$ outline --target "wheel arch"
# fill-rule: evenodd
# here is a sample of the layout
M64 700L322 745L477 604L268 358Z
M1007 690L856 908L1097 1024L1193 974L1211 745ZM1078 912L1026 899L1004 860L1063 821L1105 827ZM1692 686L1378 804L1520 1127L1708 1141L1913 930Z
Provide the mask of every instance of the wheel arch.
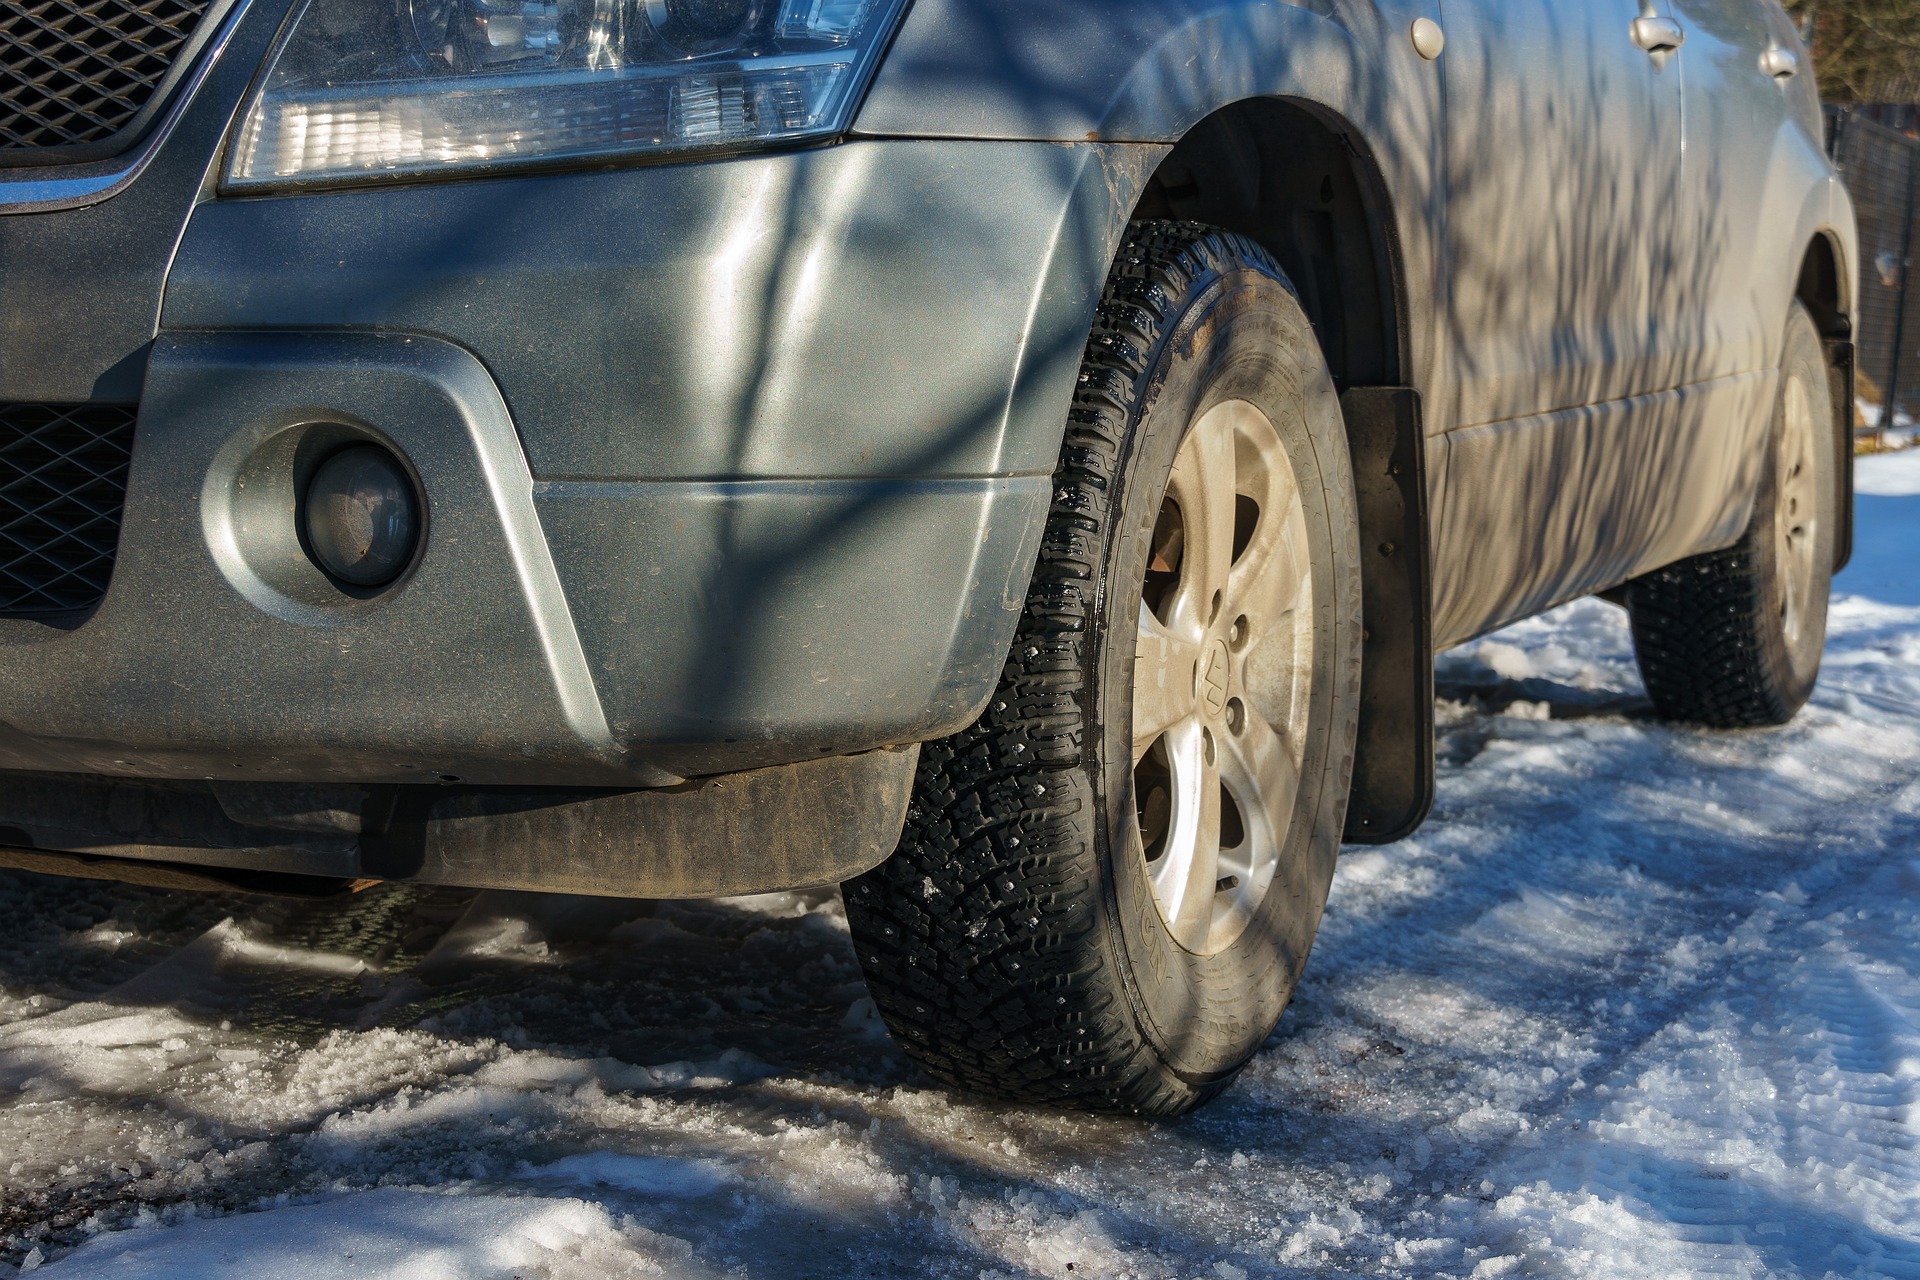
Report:
M1259 96L1230 103L1202 118L1178 140L1154 170L1132 211L1131 218L1163 217L1204 222L1249 236L1273 254L1290 277L1321 342L1337 387L1403 385L1409 357L1404 285L1388 189L1359 131L1330 110L1304 99Z

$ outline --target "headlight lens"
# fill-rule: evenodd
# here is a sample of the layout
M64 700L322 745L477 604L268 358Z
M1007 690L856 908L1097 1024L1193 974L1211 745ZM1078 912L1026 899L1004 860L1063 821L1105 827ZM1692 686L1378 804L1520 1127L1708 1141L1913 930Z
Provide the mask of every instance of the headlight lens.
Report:
M905 0L309 0L270 60L228 165L228 186L250 186L643 152L673 152L818 137L840 132Z

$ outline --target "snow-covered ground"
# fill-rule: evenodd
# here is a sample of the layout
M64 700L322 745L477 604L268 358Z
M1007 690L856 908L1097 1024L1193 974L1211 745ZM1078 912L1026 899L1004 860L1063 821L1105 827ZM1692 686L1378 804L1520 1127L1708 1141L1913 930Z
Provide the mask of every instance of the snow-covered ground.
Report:
M1572 605L1442 658L1442 786L1433 822L1400 846L1347 851L1308 978L1281 1027L1235 1088L1201 1114L1168 1126L978 1105L916 1078L874 1021L831 893L676 906L389 888L326 904L195 897L0 872L0 1261L59 1277L1092 1277L1837 1275L1920 1275L1920 576L1920 451L1862 460L1857 561L1840 580L1822 688L1798 722L1780 731L1709 735L1645 720L1622 614L1595 600Z

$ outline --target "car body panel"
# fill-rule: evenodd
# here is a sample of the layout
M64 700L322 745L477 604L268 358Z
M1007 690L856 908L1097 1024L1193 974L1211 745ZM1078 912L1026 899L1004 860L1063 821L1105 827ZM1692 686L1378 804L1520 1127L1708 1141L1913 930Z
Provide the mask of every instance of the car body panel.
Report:
M1729 545L1740 536L1758 479L1759 447L1771 418L1773 371L1805 251L1818 235L1837 234L1843 261L1853 262L1851 211L1832 207L1837 182L1823 152L1806 81L1777 85L1758 65L1766 44L1797 42L1784 18L1746 0L1682 0L1671 9L1688 39L1667 65L1642 78L1684 86L1684 123L1671 164L1635 154L1638 142L1668 135L1653 117L1599 129L1591 157L1570 166L1577 175L1602 175L1601 190L1555 205L1555 217L1501 221L1497 211L1525 198L1519 166L1496 175L1490 215L1449 238L1449 305L1462 369L1435 523L1435 644L1444 647L1692 554ZM1507 353L1512 368L1539 370L1535 387L1475 375L1475 352L1498 351L1511 326L1486 331L1502 300L1518 297L1544 322L1526 327L1541 337L1534 352ZM1629 4L1584 34L1626 52L1623 61L1599 60L1618 74L1648 60L1627 39ZM1518 262L1498 290L1462 262L1512 254ZM1449 192L1450 231L1457 231L1471 195L1456 182ZM1556 96L1578 108L1590 95L1543 86L1532 116ZM1537 278L1556 243L1587 246ZM1604 242L1593 241L1584 223L1602 196ZM1568 59L1533 58L1543 80L1564 72ZM1481 122L1494 132L1519 133L1519 116ZM1498 66L1511 65L1504 24Z
M1441 76L1436 63L1419 58L1406 34L1415 18L1439 15L1430 0L1062 0L1040 6L1017 0L916 0L853 125L855 136L1178 142L1206 117L1237 103L1269 97L1307 106L1340 133L1378 179L1391 230L1403 315L1430 316L1440 295L1437 235L1441 226ZM1453 362L1442 326L1408 326L1406 377L1431 398ZM1441 432L1448 421L1428 414L1429 433Z
M1669 381L1676 385L1737 372L1777 367L1784 330L1781 318L1796 286L1800 260L1813 234L1833 227L1818 198L1831 175L1810 74L1777 84L1758 65L1767 46L1793 47L1804 67L1812 61L1788 22L1774 8L1737 0L1675 0L1675 11L1690 33L1679 60L1688 91L1687 145L1681 208L1692 230L1687 241L1691 271L1674 271L1675 278L1695 280L1677 326Z
M1777 378L1769 371L1734 376L1651 395L1464 428L1449 436L1449 484L1435 519L1434 643L1440 649L1712 547L1725 546L1739 537L1751 506ZM1701 421L1719 424L1716 430L1699 430Z
M1659 62L1629 38L1638 0L1501 0L1444 0L1447 47L1439 62L1446 88L1446 208L1441 267L1446 283L1442 322L1450 334L1451 374L1430 398L1431 408L1451 429L1606 403L1665 390L1654 363L1657 336L1675 324L1682 300L1653 282L1691 257L1690 236L1674 214L1682 157L1682 82L1677 58Z
M1326 0L1298 4L1269 0L1068 0L1040 7L1020 0L916 0L853 124L856 135L877 136L1175 142L1219 107L1247 98L1278 95L1313 101L1350 120L1385 113L1403 39L1400 19L1433 12L1432 6Z
M754 768L937 736L968 723L993 687L1021 604L1051 486L1048 477L760 482L534 482L500 393L474 355L430 335L276 332L163 335L152 357L116 575L99 612L70 632L15 618L0 624L0 767L130 776L426 783L669 785L687 774ZM250 459L310 422L350 423L413 462L430 503L422 558L400 585L366 600L312 592L258 535L262 512L240 506Z
M1135 146L874 141L703 163L207 202L193 216L172 269L161 323L168 329L359 328L438 333L476 353L501 383L538 478L601 480L1050 474L1071 387L1106 265L1159 149Z
M677 774L710 774L941 736L970 724L997 683L1025 596L1052 490L1050 475L991 478L894 480L852 479L537 483L533 496L613 735L621 744Z

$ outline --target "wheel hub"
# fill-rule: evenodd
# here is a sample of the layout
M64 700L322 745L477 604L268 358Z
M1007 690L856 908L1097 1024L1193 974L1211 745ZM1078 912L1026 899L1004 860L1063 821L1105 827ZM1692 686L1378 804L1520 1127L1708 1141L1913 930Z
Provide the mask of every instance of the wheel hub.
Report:
M1225 712L1232 675L1229 651L1224 638L1216 638L1206 650L1204 661L1196 665L1195 680L1197 696L1206 715L1210 718L1218 718Z

